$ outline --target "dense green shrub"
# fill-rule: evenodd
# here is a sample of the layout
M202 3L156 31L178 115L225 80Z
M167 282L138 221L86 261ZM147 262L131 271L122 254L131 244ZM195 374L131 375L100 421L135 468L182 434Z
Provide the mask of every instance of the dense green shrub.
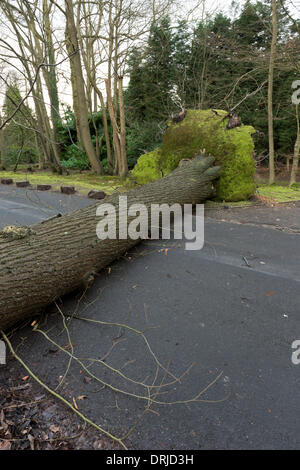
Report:
M228 118L225 118L227 111L217 110L217 115L211 110L189 110L184 120L177 124L170 124L163 138L162 146L154 152L141 156L132 173L138 183L143 184L165 175L177 167L182 158L192 158L203 149L216 158L216 163L222 166L221 176L217 183L217 198L226 201L236 201L245 200L252 196L256 186L254 181L255 163L253 159L254 144L251 136L255 131L252 126L243 126L232 129L227 129Z
M129 168L133 168L141 154L151 152L161 144L162 132L159 126L159 123L155 121L144 121L139 123L135 120L127 129L127 135L126 139L127 147L127 156L128 164Z
M143 155L139 158L137 163L132 172L134 179L140 184L145 184L152 181L156 180L164 176L161 167L161 153L159 147L153 151L149 153Z
M77 146L75 144L71 144L71 145L67 147L63 154L63 159L61 163L64 168L73 169L80 169L82 170L87 169L90 167L90 163L86 154L86 153Z
M6 148L6 150L5 161L8 167L14 166L18 160L19 165L20 164L33 164L37 162L38 160L38 155L36 147L32 147L28 146L24 147L20 156L19 155L20 149L20 145L18 144L11 145L10 146Z
M74 113L69 106L65 111L63 120L58 127L58 140L60 144L62 162L61 163L64 168L78 169L90 169L90 163L84 151L80 149L80 146L77 140L77 134ZM100 155L101 162L104 168L107 168L106 147L105 139L100 137L104 134L104 129L102 117L102 112L97 112L89 116L89 125L93 144L95 148L101 142ZM108 121L109 131L111 133L111 128L110 121ZM97 130L98 142L97 143L95 126Z

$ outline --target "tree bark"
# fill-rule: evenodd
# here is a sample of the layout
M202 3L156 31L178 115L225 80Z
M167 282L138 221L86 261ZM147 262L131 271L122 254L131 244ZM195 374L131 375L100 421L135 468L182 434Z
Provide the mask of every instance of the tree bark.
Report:
M108 172L111 176L113 173L113 160L112 156L110 140L109 131L108 125L106 108L103 96L101 92L98 93L97 89L95 88L96 91L99 97L102 111L102 115L104 128L104 132L106 145L107 153Z
M299 112L299 106L297 103L296 108L296 113L297 131L297 135L296 140L294 146L294 150L292 167L289 186L291 187L292 185L296 184L297 180L298 167L299 163L300 140L300 133Z
M61 119L59 111L59 106L58 83L56 69L53 65L47 68L43 67L43 73L49 96L51 106L50 110L51 114L53 140L58 161L57 163L59 167L61 167L60 163L61 157L61 150L58 141L58 136ZM48 4L48 0L43 0L43 13L46 50L49 64L55 64L55 54L53 42L50 15L52 4Z
M70 0L65 0L66 27L65 32L66 44L66 48L70 58L71 79L73 98L73 103L76 126L78 138L84 149L89 159L93 171L97 174L102 174L103 172L102 166L96 155L91 136L89 126L87 102L85 92L84 80L79 49L78 36L74 16L73 2Z
M5 155L5 150L4 133L4 129L0 129L0 162L1 168L5 168L6 164ZM2 123L2 118L0 113L0 126Z
M118 125L112 98L111 91L111 87L109 79L105 79L106 90L107 100L107 104L112 127L113 129L113 143L115 163L114 171L115 175L120 173L121 165L121 138Z
M268 122L269 144L269 184L273 184L275 181L275 164L274 141L274 134L273 111L273 99L274 77L274 68L275 62L277 41L278 31L277 4L276 0L272 0L272 40L271 45L269 65L268 84Z
M124 103L123 94L123 78L119 77L118 81L119 101L120 123L120 160L121 165L119 173L121 177L126 177L128 173L128 168L126 148L126 123Z
M21 320L41 311L47 305L63 295L79 287L85 287L85 280L112 262L140 241L130 239L113 239L98 240L95 229L101 218L96 213L96 204L61 217L42 222L28 229L28 234L21 239L9 238L4 235L5 231L0 232L0 329L6 329ZM214 158L201 156L176 169L166 177L130 191L126 193L128 206L134 203L143 203L150 213L151 204L193 204L203 202L214 194L213 180L219 176L220 167L212 166ZM105 198L104 203L112 203L116 207L117 222L119 219L119 193ZM134 217L128 217L128 224Z

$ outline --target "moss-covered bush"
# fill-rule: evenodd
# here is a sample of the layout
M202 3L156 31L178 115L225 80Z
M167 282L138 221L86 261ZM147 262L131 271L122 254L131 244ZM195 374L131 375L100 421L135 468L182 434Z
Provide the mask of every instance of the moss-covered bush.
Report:
M165 175L161 172L161 155L160 148L158 148L149 153L144 154L140 157L132 172L135 180L140 184L145 184L158 179Z
M252 157L254 146L253 140L251 136L255 131L252 126L243 126L232 129L227 129L228 118L222 119L227 115L226 111L216 109L216 113L211 110L188 110L185 119L177 124L170 123L164 136L162 146L154 151L141 156L133 170L133 176L141 185L164 176L177 167L182 158L192 158L203 149L216 158L216 163L222 166L221 176L217 184L217 198L226 201L236 201L245 200L253 195L255 188L254 176L255 168L255 162Z

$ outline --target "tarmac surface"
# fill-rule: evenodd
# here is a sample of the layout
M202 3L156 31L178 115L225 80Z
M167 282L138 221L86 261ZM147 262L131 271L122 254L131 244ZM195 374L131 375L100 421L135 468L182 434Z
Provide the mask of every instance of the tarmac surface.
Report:
M56 306L50 306L39 322L39 329L52 338L52 343L28 324L15 333L13 343L21 357L44 382L54 389L66 375L58 391L93 421L119 436L124 436L131 426L136 426L127 440L129 447L137 449L298 449L300 445L299 423L300 411L300 366L292 363L292 343L300 338L300 207L296 204L272 208L258 207L206 211L205 246L201 251L185 251L183 241L146 241L99 274L88 292L77 292L65 298ZM0 186L0 229L7 225L29 225L61 212L67 212L94 203L82 197L17 189ZM58 310L65 314L71 345ZM78 358L80 363L59 349L58 344ZM153 403L149 409L149 390L154 401L168 404ZM94 322L78 320L78 316L90 319ZM112 391L107 384L125 392ZM132 330L146 331L145 337ZM186 371L180 382L174 380ZM120 370L129 380L112 369ZM91 381L88 370L94 377Z

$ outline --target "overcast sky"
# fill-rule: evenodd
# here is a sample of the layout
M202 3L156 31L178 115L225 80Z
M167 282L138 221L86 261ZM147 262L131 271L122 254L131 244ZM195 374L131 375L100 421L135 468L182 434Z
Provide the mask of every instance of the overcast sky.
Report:
M188 11L192 10L191 18L189 19L199 20L203 14L203 5L200 0L183 0L178 0L179 8L177 11L177 17L185 16ZM219 11L222 11L232 17L235 11L232 8L232 0L204 0L205 7L205 11L213 15ZM61 80L59 85L60 91L60 99L67 104L72 105L72 95L70 85ZM295 19L300 17L300 0L287 0L292 15ZM238 9L241 9L246 0L235 0L235 4L238 5ZM3 95L5 87L1 87L0 94L0 107L3 100ZM31 100L29 100L31 107L32 105Z
M207 0L205 1L207 9L208 10L213 11L216 7L220 10L222 10L227 13L230 13L231 8L232 0ZM287 4L289 5L289 8L294 17L300 18L300 0L287 0ZM240 7L244 4L246 0L235 0L235 3L239 5ZM193 2L194 0L187 0L187 4L191 1Z

